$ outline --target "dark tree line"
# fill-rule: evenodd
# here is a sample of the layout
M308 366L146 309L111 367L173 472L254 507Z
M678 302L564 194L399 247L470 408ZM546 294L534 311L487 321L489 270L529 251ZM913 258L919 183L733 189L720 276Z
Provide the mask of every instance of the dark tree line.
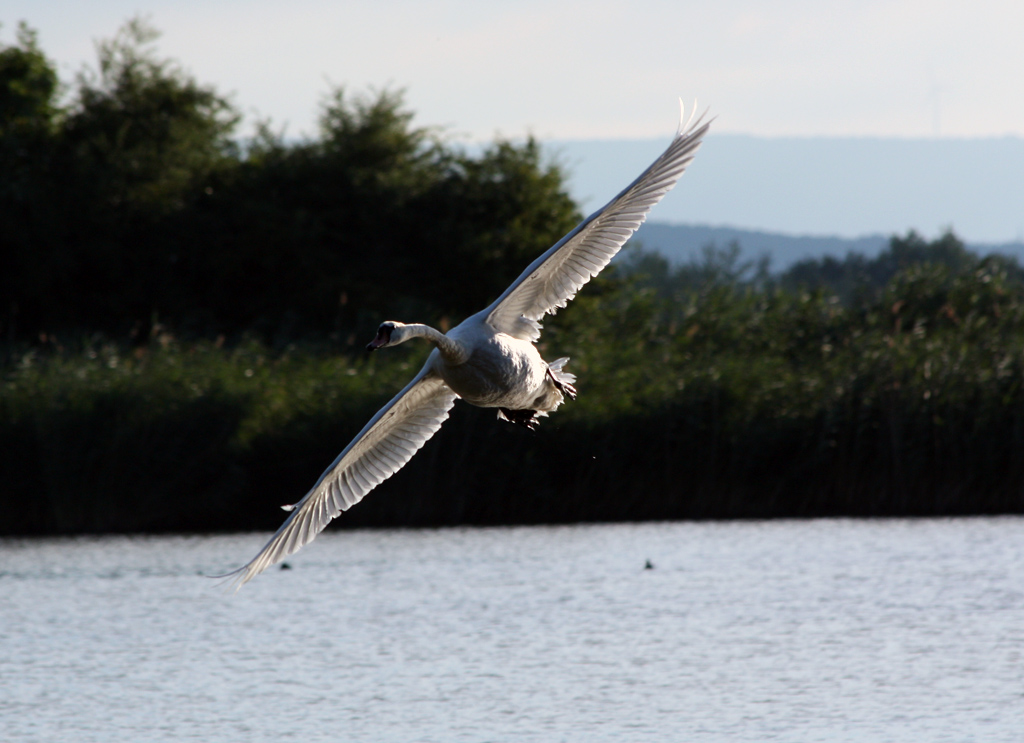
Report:
M101 331L118 337L130 333L144 337L155 322L192 337L253 332L275 340L330 333L377 322L380 316L360 317L358 308L372 307L383 314L414 313L428 321L467 314L494 298L522 266L572 227L579 218L557 167L544 163L537 143L497 142L473 157L428 129L414 125L398 91L353 95L335 88L322 103L319 134L310 140L288 141L264 121L253 139L243 142L236 136L240 116L227 99L154 50L155 31L134 20L98 48L98 68L81 73L64 99L53 64L40 50L35 34L22 24L15 44L0 48L0 219L6 264L1 280L0 335L9 340L32 340L42 333Z
M762 293L777 290L792 292L819 292L835 297L849 308L878 301L890 284L904 272L928 266L945 272L949 279L975 272L1002 275L1009 286L1024 287L1024 270L1015 257L1001 254L980 255L972 251L950 230L930 241L911 229L905 236L893 235L884 250L872 258L852 251L842 258L827 256L801 260L782 272L772 273L768 255L755 259L745 258L738 241L722 247L712 243L704 246L699 254L686 262L675 265L659 253L644 251L641 246L626 254L620 266L625 274L633 277L639 286L656 291L663 298L684 301L692 294L723 287L739 288Z
M1009 279L1017 284L1024 280L1024 272L1014 257L997 254L981 256L967 249L962 241L950 230L930 242L914 231L910 231L904 236L892 236L888 246L877 256L871 258L855 253L850 253L842 259L830 257L803 260L792 266L779 277L779 285L792 290L807 289L822 289L835 294L848 304L870 295L877 295L900 272L913 266L927 264L944 267L953 275L980 269L1006 273Z
M987 514L1024 512L1024 286L993 265L977 263L957 272L935 261L902 268L882 289L846 306L831 292L761 288L722 279L729 254L701 269L702 286L679 296L665 296L640 276L595 281L545 327L545 354L570 356L580 395L532 432L495 420L494 412L457 403L451 418L408 465L337 522L345 526L405 526L698 518ZM408 381L429 349L411 344L387 354L322 353L298 343L276 351L252 338L228 348L209 341L156 340L136 348L94 337L82 348L35 347L7 357L0 403L0 534L277 528L281 503L296 500L374 412Z

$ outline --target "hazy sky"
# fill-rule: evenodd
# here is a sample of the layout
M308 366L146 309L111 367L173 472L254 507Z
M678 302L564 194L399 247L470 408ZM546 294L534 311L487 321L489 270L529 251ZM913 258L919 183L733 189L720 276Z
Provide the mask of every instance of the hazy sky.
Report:
M718 114L717 131L766 135L986 136L1024 133L1024 2L983 0L913 0L834 2L801 0L692 2L681 1L463 0L345 2L333 0L5 0L0 38L10 44L17 20L25 20L39 32L42 49L59 63L65 81L94 57L94 40L111 36L124 19L141 13L163 32L159 51L179 61L199 79L230 95L244 114L269 116L289 134L312 133L319 101L332 82L358 92L372 86L404 87L419 124L439 125L475 139L533 134L543 138L604 138L668 136L675 126L678 96Z

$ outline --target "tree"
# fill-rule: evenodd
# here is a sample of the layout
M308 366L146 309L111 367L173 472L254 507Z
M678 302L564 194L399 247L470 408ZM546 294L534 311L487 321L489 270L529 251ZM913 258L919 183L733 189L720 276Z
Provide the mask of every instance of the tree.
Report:
M56 102L59 86L54 64L38 49L36 33L22 22L18 28L15 45L0 46L0 174L0 225L0 252L7 257L0 275L0 298L4 299L0 312L0 331L9 337L16 335L18 317L24 310L25 299L21 292L26 285L37 291L44 282L43 266L31 256L32 246L53 216L48 204L46 189L54 151L56 132L61 112Z
M904 236L894 235L890 240L889 246L873 259L854 252L841 259L830 257L801 260L781 275L778 283L787 288L824 288L834 293L848 304L860 297L873 300L897 274L915 266L932 266L945 268L950 275L962 273L984 263L992 269L1006 272L1011 277L1018 280L1024 278L1024 272L1012 257L992 255L982 258L966 248L964 243L949 229L934 240L928 241L912 229Z
M88 179L94 207L99 207L113 221L126 211L160 215L184 208L190 193L234 152L231 136L240 117L227 100L217 94L213 88L201 85L170 61L158 58L153 43L160 34L139 18L127 22L113 38L98 44L98 70L80 74L76 100L65 126L64 137L81 176Z
M573 227L579 216L556 167L543 165L537 143L497 143L476 158L455 150L430 129L415 126L399 90L351 96L339 87L324 100L317 140L288 144L265 127L243 163L179 220L180 231L207 236L206 241L193 241L181 277L214 323L227 332L256 328L272 336L341 331L361 337L386 316L436 322L473 313L493 299L535 257Z
M153 43L159 34L139 19L127 22L112 39L98 44L98 69L79 74L74 98L62 124L51 189L62 234L48 261L56 276L39 309L39 325L124 328L159 311L177 291L171 276L178 248L160 237L166 217L187 209L218 170L232 166L236 154L230 137L239 118L228 102L209 87L201 85L170 61L158 58Z
M319 135L306 141L287 141L263 121L254 140L242 146L231 139L239 117L226 99L155 53L156 31L135 19L98 47L98 69L80 74L66 110L51 115L49 168L31 170L40 183L30 202L51 216L25 223L21 264L8 280L27 332L66 330L143 333L154 319L194 335L257 333L268 339L287 341L307 335L364 333L385 315L440 323L478 310L494 299L531 260L573 227L579 216L556 165L545 163L537 142L498 142L475 156L446 143L435 130L416 126L399 90L350 95L341 87L331 91L322 104ZM26 36L21 54L38 54Z

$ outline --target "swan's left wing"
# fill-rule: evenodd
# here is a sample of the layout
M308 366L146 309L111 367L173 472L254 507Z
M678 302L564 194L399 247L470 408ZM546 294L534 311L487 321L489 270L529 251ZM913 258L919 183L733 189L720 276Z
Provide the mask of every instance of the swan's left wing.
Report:
M540 327L538 321L546 314L566 306L580 288L603 269L646 218L649 211L676 183L695 155L710 125L703 116L691 124L682 121L675 137L664 153L628 187L604 207L590 216L531 264L513 284L489 307L481 313L495 329L521 339L535 341L539 338Z
M295 552L316 537L332 519L358 502L375 487L400 469L441 426L458 396L442 380L429 371L429 363L401 392L379 411L327 469L305 497L289 509L291 514L256 557L248 564L231 574L239 587L269 567Z

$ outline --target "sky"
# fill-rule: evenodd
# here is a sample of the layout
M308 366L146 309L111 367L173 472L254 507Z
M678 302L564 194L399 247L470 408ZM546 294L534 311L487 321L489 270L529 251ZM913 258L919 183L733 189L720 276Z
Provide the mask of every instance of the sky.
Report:
M4 0L0 41L12 43L17 22L23 19L39 32L40 44L66 81L94 58L94 42L111 36L126 19L141 14L163 32L158 48L204 82L227 94L249 120L267 116L290 137L314 133L319 102L333 84L354 92L402 87L418 124L443 127L450 135L478 141L532 134L542 139L594 139L668 136L675 130L679 98L711 109L717 131L767 136L985 137L1024 134L1024 42L1024 3L987 0L907 0L838 2L796 0L692 2L681 1L459 0L353 2L320 0Z
M355 94L401 88L416 125L437 128L451 140L469 144L535 135L568 165L568 189L587 211L599 206L635 177L666 144L678 125L679 99L716 117L704 149L681 183L652 214L653 220L724 225L801 234L858 235L916 229L931 236L952 225L966 239L981 242L1020 240L1024 230L1024 142L1024 2L917 0L835 2L801 0L690 2L683 0L515 0L371 0L91 0L5 0L0 13L0 42L13 43L17 21L24 20L39 33L39 44L67 82L95 59L95 46L132 17L141 16L162 32L156 51L230 99L243 116L242 137L262 118L289 139L315 135L320 104L335 85ZM897 160L851 154L846 160L810 155L814 147L787 149L790 138L894 138L898 141L987 142L1010 136L1009 161L998 153L952 165L937 148L938 163L913 159L919 150L895 151ZM745 150L743 136L761 138L761 150ZM583 147L615 141L616 147Z
M933 138L911 139L855 137L847 138L754 137L740 134L710 135L680 182L651 213L652 222L735 227L783 234L856 238L868 235L892 236L912 229L932 239L949 228L971 245L1018 243L1011 251L1024 262L1024 138ZM600 208L663 150L667 137L636 140L570 140L545 142L547 150L568 166L567 188L586 214Z

